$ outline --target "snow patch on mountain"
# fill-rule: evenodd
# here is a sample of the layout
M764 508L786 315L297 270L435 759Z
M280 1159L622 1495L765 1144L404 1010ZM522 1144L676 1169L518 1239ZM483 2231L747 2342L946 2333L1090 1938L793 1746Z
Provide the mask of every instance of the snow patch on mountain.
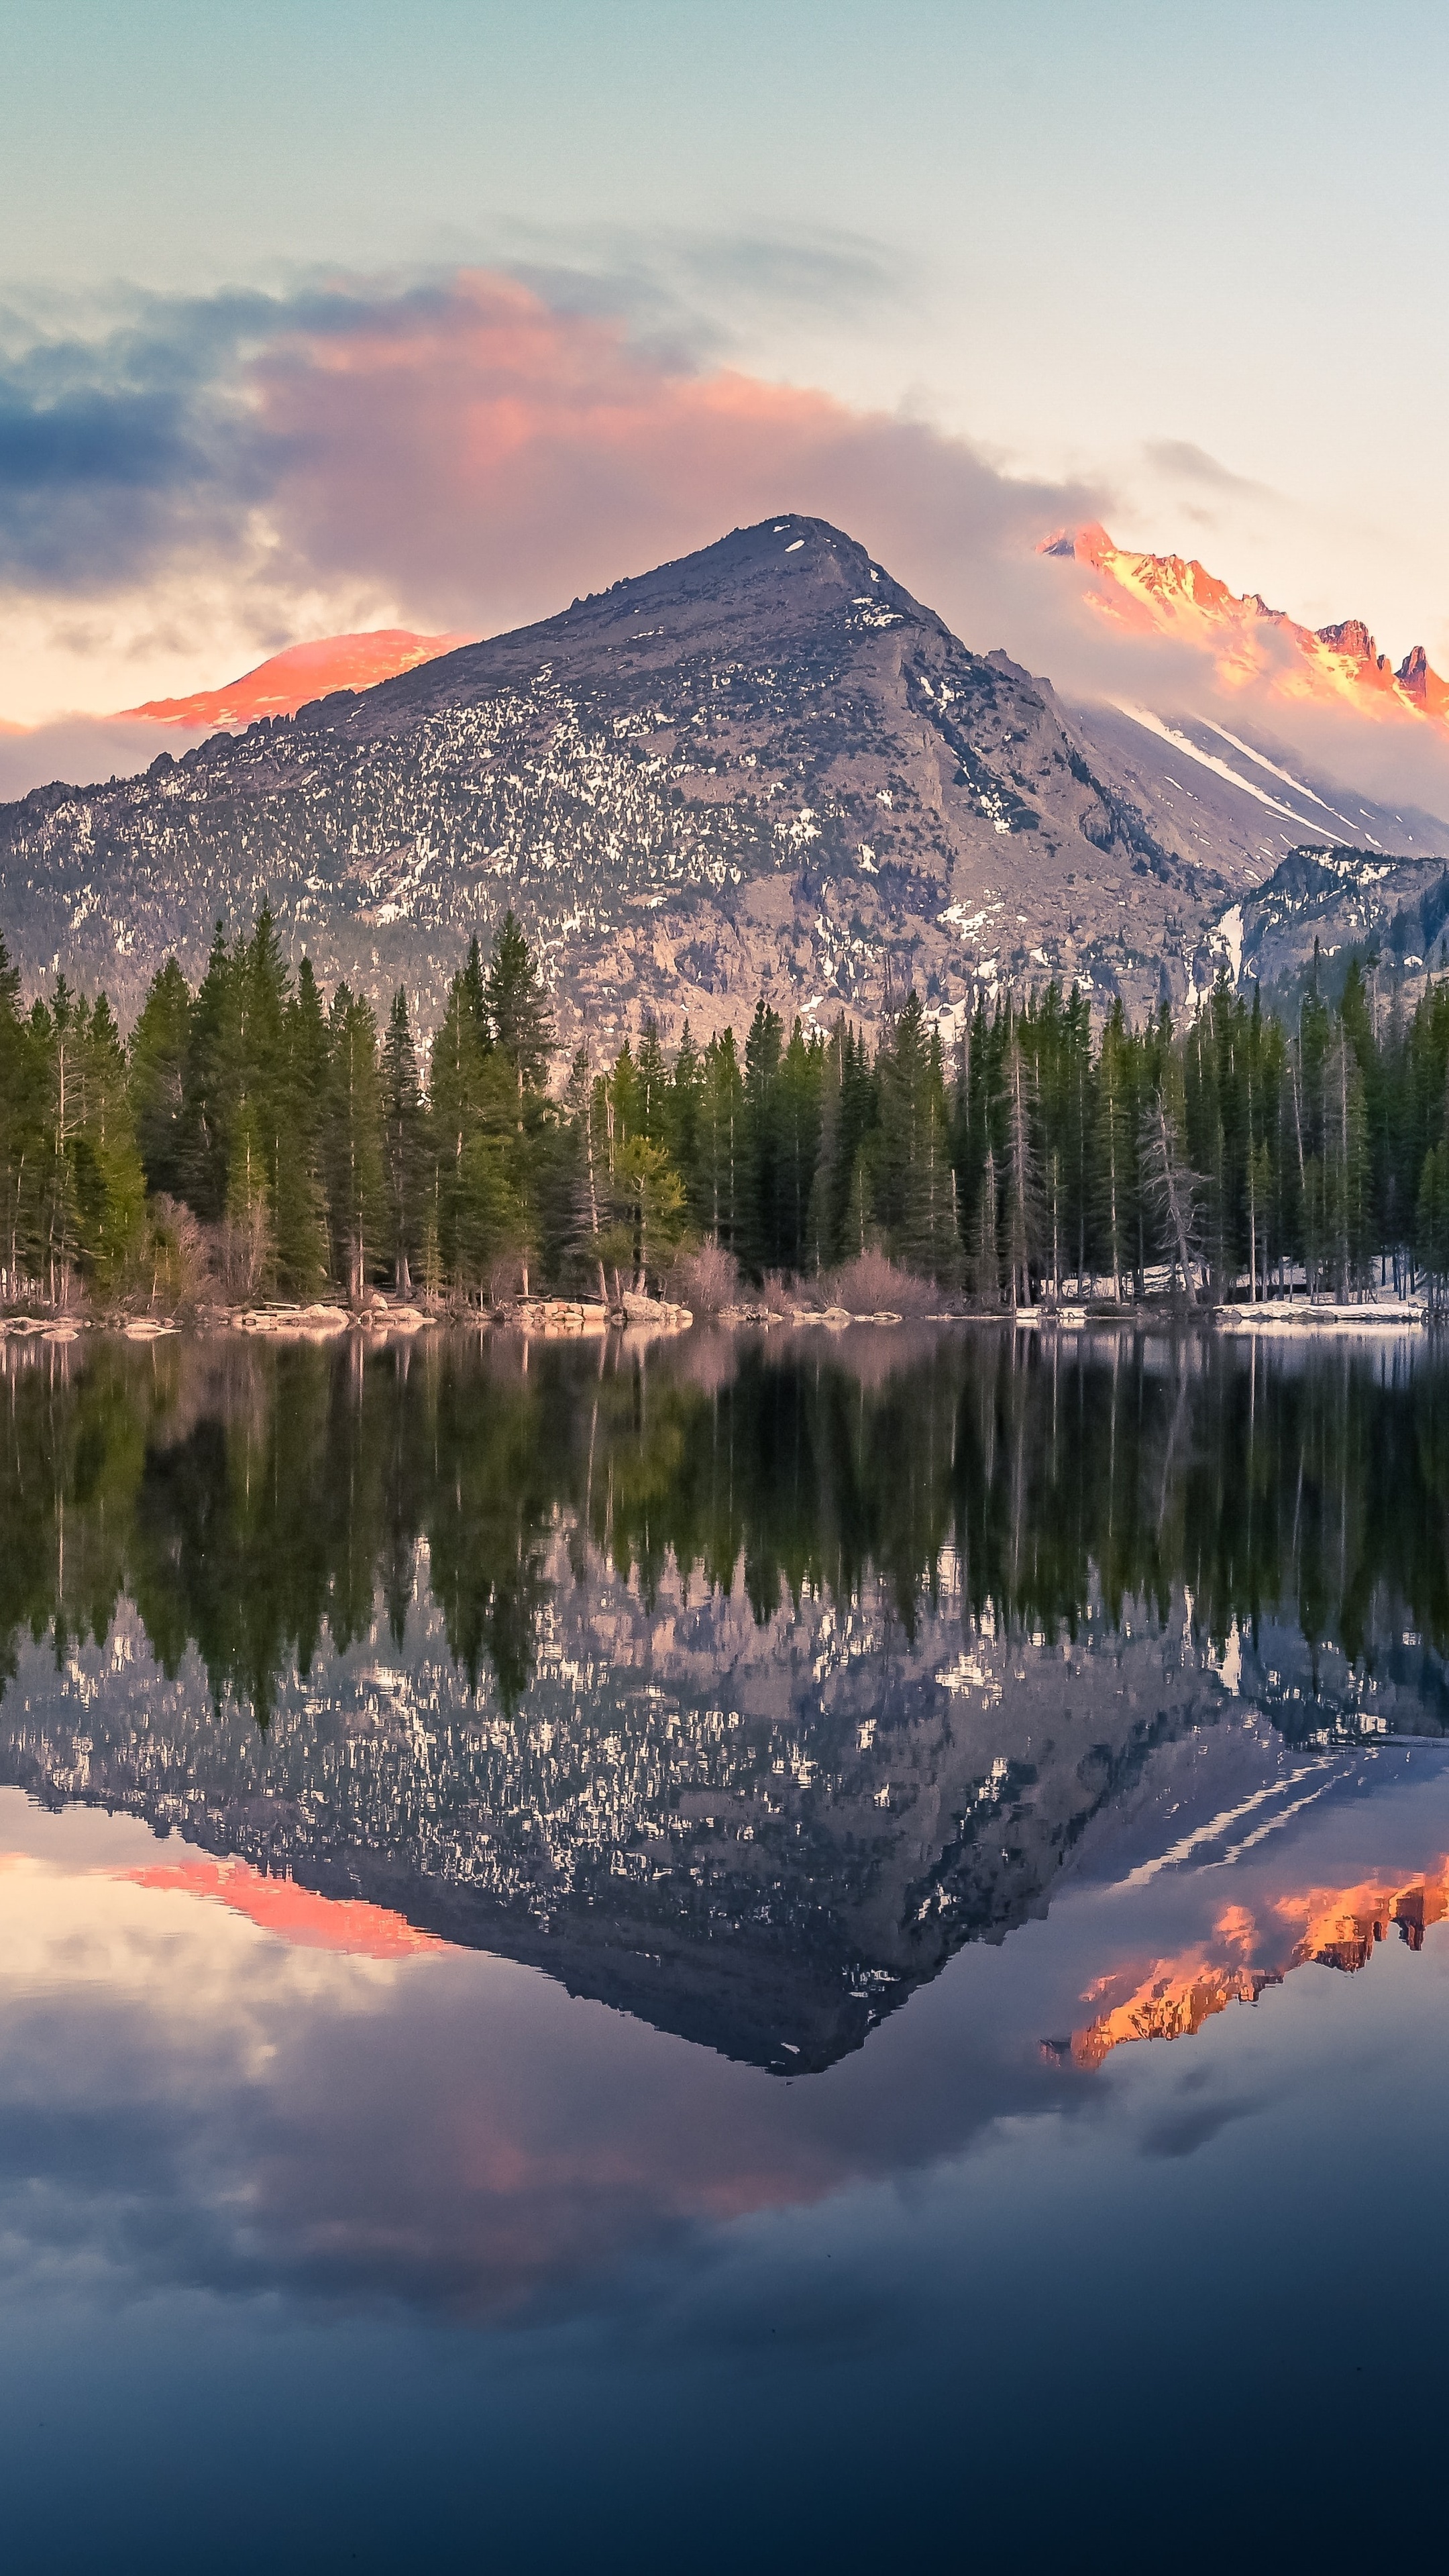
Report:
M1195 744L1187 734L1142 706L1117 700L1118 711L1156 735L1174 749L1269 809L1307 830L1313 830L1312 822L1255 782L1244 778L1223 759Z

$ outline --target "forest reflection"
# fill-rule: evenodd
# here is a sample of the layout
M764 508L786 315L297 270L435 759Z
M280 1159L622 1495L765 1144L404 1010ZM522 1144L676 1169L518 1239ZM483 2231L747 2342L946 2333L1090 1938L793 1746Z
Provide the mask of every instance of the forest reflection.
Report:
M1449 1645L1449 1365L1433 1343L1298 1345L1051 1337L969 1327L773 1337L694 1334L666 1346L533 1344L504 1335L437 1334L408 1349L258 1347L235 1339L0 1348L0 1687L23 1639L103 1643L126 1597L168 1674L194 1644L217 1705L231 1698L267 1725L281 1678L368 1634L380 1596L399 1646L422 1585L438 1608L452 1657L474 1686L491 1666L506 1711L526 1695L563 1542L580 1582L594 1551L648 1603L671 1568L696 1592L742 1583L758 1621L809 1597L849 1605L872 1579L887 1594L908 1640L925 1608L939 1608L944 1564L965 1623L1073 1636L1081 1620L1163 1619L1184 1591L1198 1635L1219 1649L1267 1616L1299 1626L1312 1654L1331 1644L1366 1671L1410 1642L1438 1659Z

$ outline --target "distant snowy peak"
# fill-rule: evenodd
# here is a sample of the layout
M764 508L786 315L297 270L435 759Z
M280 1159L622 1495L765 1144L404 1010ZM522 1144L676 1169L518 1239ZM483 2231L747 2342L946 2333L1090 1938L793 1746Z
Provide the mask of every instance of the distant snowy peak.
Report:
M475 639L465 634L420 635L407 630L386 629L326 638L289 647L229 684L180 698L151 701L121 712L126 716L195 729L204 727L240 731L263 716L293 715L302 707L342 690L361 691L415 668Z
M1415 646L1396 670L1362 619L1351 618L1315 631L1270 606L1257 594L1238 595L1194 558L1134 552L1117 547L1098 523L1044 539L1040 552L1077 561L1099 576L1102 587L1087 591L1088 603L1104 618L1137 633L1159 633L1209 652L1222 686L1288 700L1350 703L1366 712L1449 726L1449 685L1430 667L1423 646Z

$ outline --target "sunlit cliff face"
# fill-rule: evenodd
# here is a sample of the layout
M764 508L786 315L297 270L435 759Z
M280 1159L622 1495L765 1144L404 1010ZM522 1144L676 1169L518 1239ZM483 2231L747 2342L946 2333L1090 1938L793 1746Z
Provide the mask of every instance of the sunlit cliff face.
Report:
M1044 540L1040 552L1074 559L1098 576L1098 585L1084 591L1085 603L1105 622L1136 636L1157 634L1196 647L1211 658L1217 682L1226 691L1264 693L1282 701L1351 707L1387 719L1449 727L1449 685L1432 670L1421 645L1414 648L1396 670L1361 620L1350 619L1314 632L1252 594L1240 597L1196 560L1128 551L1115 546L1105 529L1094 524Z
M1433 1871L1401 1884L1368 1880L1343 1890L1314 1886L1277 1897L1262 1922L1241 1906L1230 1907L1216 1922L1213 1939L1173 1958L1156 1960L1144 1976L1135 1966L1106 1974L1085 1990L1083 2002L1104 2005L1093 2021L1073 2034L1070 2055L1079 2066L1097 2068L1117 2046L1134 2040L1190 2036L1233 2001L1256 2002L1263 1990L1297 1967L1314 1962L1352 1973L1364 1967L1392 1925L1412 1950L1422 1948L1425 1930L1449 1917L1449 1860L1447 1856Z
M150 701L122 712L128 716L193 729L203 726L240 730L262 717L292 715L301 707L340 689L364 690L474 640L466 634L419 635L406 630L383 629L370 632L338 636L289 647L230 684L181 698Z

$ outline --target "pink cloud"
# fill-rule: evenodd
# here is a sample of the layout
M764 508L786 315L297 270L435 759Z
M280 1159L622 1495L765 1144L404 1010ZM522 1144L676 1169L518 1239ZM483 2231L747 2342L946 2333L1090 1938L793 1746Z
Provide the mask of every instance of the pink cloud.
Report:
M254 630L269 646L376 624L483 634L505 631L779 511L819 515L849 530L978 651L1000 645L1073 698L1100 696L1257 724L1327 777L1449 812L1449 753L1353 710L1294 703L1266 665L1251 707L1225 684L1209 638L1177 630L1141 634L1092 610L1090 568L1039 557L1046 532L1114 516L1113 495L1091 486L1020 478L961 438L898 416L858 411L821 391L702 366L639 344L623 319L559 309L513 277L475 268L431 287L344 281L288 299L251 298L226 331L210 310L146 308L146 348L193 350L188 405L170 441L156 439L142 553L122 566L136 636L183 634L185 656L168 646L166 677L97 698L93 657L123 626L105 586L76 625L75 653L47 644L57 675L40 708L227 691L255 657L237 638ZM73 721L0 743L0 796L42 777L137 767L150 750ZM56 527L71 524L71 496L57 486ZM155 360L162 390L178 371Z
M472 269L439 291L338 304L278 335L256 364L253 383L263 425L285 461L272 506L287 545L310 579L372 580L416 622L499 633L779 511L819 515L849 530L976 650L1001 646L1074 698L1104 697L1251 721L1327 775L1449 811L1449 755L1441 742L1386 740L1369 707L1296 705L1266 665L1253 707L1225 679L1210 635L1112 627L1090 603L1091 567L1042 560L1036 548L1051 529L1112 513L1112 497L1096 488L1019 478L960 438L897 416L856 411L822 392L668 360L632 341L623 321L559 311L512 278Z
M721 370L698 374L631 345L622 323L554 311L513 280L472 270L441 294L358 308L352 326L291 329L270 346L254 368L262 420L288 460L273 505L287 542L316 577L367 575L391 590L417 620L502 631L782 508L829 517L849 528L945 614L969 618L977 642L1000 642L1008 594L1033 587L1031 548L1044 526L1095 498L1084 490L1012 481L960 441L887 416L855 413L825 394Z

